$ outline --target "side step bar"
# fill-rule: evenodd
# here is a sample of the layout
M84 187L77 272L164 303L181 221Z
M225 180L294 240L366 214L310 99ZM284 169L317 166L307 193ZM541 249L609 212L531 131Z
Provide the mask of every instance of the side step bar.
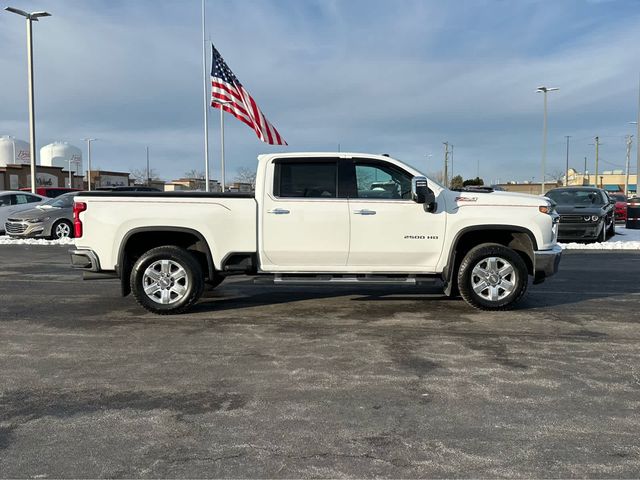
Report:
M296 284L300 285L311 284L361 284L376 285L380 284L385 285L417 285L425 283L433 283L438 280L439 276L421 275L390 275L350 274L329 274L307 275L285 274L274 274L272 280L274 284ZM262 283L258 277L257 283Z

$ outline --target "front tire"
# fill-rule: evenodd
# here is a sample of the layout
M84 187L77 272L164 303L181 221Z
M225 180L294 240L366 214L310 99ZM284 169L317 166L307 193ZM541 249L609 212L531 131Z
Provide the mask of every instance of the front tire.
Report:
M59 239L68 238L73 238L73 226L70 221L64 220L59 220L52 225L51 232L51 239L55 240Z
M193 255L183 248L172 246L162 246L150 250L143 254L135 263L132 269L130 277L131 290L138 303L148 311L162 315L183 313L191 307L202 295L204 288L204 277L201 266Z
M525 262L515 251L500 244L481 244L470 250L463 259L458 272L458 285L460 293L464 300L473 307L483 310L508 310L525 296L528 285L528 272Z

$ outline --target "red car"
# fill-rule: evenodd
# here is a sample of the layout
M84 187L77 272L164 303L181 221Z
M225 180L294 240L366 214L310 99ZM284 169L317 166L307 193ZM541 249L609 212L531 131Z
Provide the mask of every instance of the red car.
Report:
M616 192L614 193L610 193L608 194L611 199L615 201L615 222L626 222L627 216L627 197L621 192Z
M79 189L64 187L36 187L36 194L44 196L50 198L56 198L61 195L67 193L76 191L80 191ZM27 187L19 189L22 191L31 191L31 188Z

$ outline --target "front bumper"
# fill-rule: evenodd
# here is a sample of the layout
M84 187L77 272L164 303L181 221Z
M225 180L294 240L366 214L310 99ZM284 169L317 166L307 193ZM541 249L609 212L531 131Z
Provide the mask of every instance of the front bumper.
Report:
M5 224L5 231L9 236L19 238L30 238L48 236L50 232L47 229L47 222L33 223L17 220L8 220Z
M601 232L602 228L605 228L603 220L596 223L559 223L558 239L563 240L592 240L597 239Z
M534 252L534 284L542 283L546 278L553 275L557 272L561 258L562 253L562 249L559 245L555 245L549 250L540 250Z
M73 268L81 269L87 271L98 272L101 270L99 260L96 254L92 250L86 249L70 249L69 253L71 257L71 264Z

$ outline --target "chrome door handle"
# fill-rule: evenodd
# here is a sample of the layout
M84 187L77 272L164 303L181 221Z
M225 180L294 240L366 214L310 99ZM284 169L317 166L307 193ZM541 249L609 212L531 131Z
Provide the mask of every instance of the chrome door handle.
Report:
M290 212L289 210L280 208L275 208L277 209L268 210L267 213L276 214L276 215L289 214Z
M353 214L366 215L375 215L376 213L376 211L365 209L361 209L363 210L354 210Z

